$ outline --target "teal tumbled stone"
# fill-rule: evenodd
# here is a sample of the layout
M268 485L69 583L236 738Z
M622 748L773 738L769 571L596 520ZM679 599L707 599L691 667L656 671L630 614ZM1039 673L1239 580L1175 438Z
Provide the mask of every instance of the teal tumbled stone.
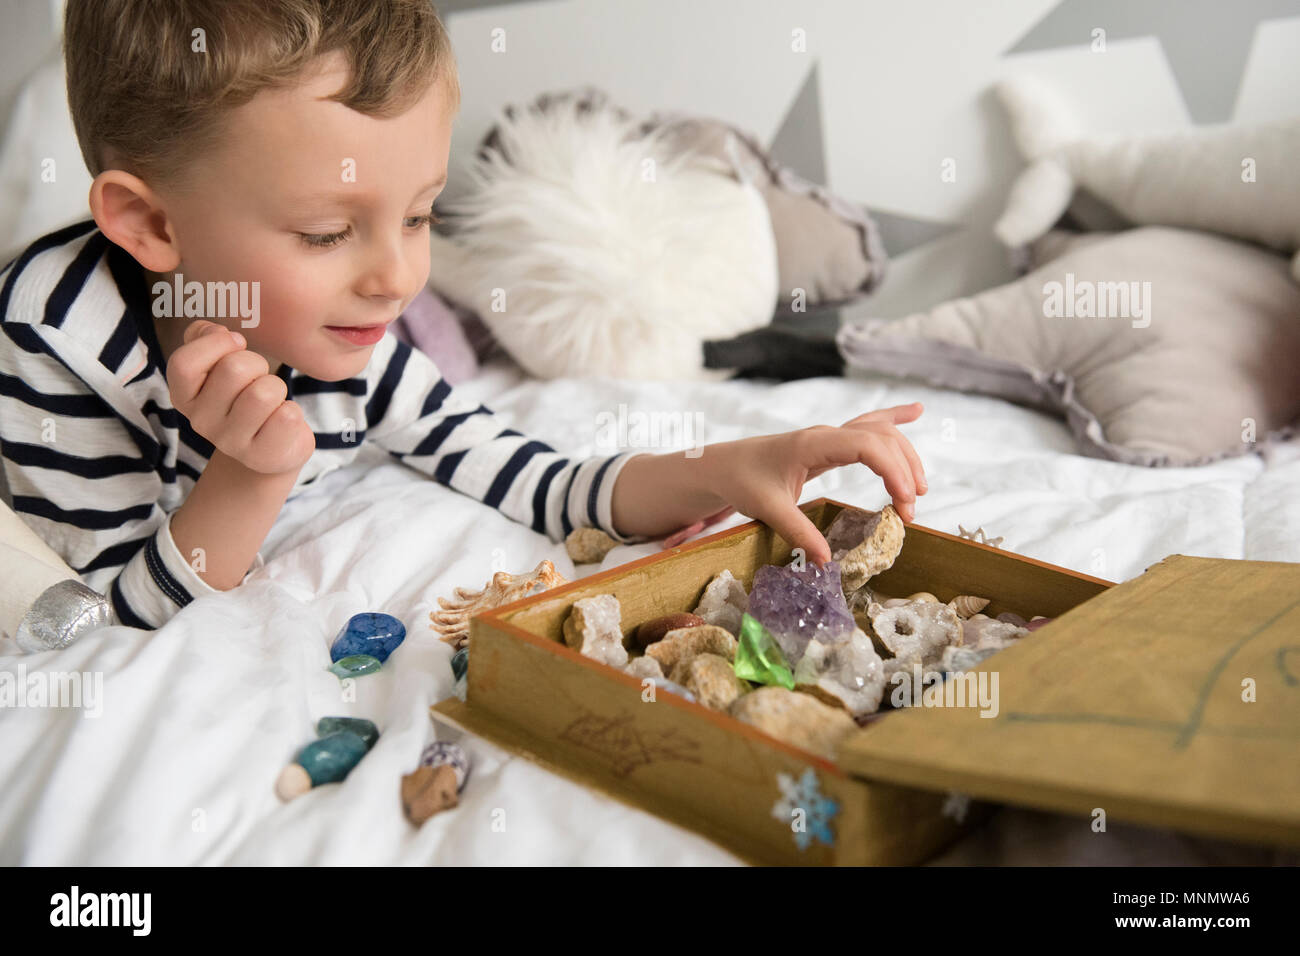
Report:
M328 670L341 678L361 676L375 672L382 667L382 662L373 656L362 654L358 654L343 658L331 665Z
M454 678L458 681L465 676L468 666L468 647L463 647L456 651L451 660L451 667Z
M379 731L374 723L366 719L340 716L328 716L320 719L316 726L316 731L319 737L323 737L342 731L348 731L354 733L363 739L368 751L379 737Z
M307 771L313 787L343 780L365 755L368 749L365 739L355 733L345 730L330 734L309 744L298 753L295 761Z

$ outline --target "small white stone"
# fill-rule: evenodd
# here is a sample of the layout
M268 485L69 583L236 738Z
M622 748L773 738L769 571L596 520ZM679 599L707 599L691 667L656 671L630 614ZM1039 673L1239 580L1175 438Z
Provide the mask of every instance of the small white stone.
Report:
M283 802L289 802L311 789L311 781L307 770L298 763L291 763L284 768L276 782L275 789L277 795Z
M622 668L628 663L628 654L623 642L621 627L621 610L618 600L609 593L575 601L569 616L563 626L563 633L566 643L584 655L613 667Z
M624 672L629 674L639 679L663 679L665 676L659 662L653 657L644 655L632 659L624 668Z
M744 587L732 574L729 570L725 569L710 581L699 603L693 612L708 623L722 627L735 636L739 636L743 617L748 601L748 596Z

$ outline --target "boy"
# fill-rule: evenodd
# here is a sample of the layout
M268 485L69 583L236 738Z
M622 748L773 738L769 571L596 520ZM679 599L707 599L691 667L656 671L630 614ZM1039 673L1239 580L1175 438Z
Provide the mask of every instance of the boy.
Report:
M818 562L830 559L825 539L796 507L803 482L832 467L858 462L882 475L904 521L925 484L919 457L895 427L920 415L919 404L868 413L848 423L709 446L701 456L630 454L572 461L455 396L430 359L384 331L428 280L431 206L444 184L459 88L448 38L428 0L207 0L182 4L130 0L69 0L64 24L69 101L83 154L94 180L89 197L93 219L41 238L0 273L0 440L13 509L92 586L107 594L118 624L157 628L197 596L239 586L285 501L295 490L353 459L363 441L559 541L575 526L596 525L623 542L666 533L728 507L764 521Z

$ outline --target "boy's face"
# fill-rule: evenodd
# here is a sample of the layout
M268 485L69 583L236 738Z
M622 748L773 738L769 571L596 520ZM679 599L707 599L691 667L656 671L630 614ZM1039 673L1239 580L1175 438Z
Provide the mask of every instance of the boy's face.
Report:
M319 380L338 380L360 374L374 349L334 330L391 323L425 285L429 270L429 216L434 199L445 185L453 118L443 82L437 82L400 117L374 118L322 98L339 90L347 77L341 56L320 60L320 71L289 90L263 91L229 115L222 146L195 164L183 191L167 197L166 208L175 230L184 282L259 282L259 322L244 328L238 315L219 321L246 336L249 348L267 358L273 372L282 362Z

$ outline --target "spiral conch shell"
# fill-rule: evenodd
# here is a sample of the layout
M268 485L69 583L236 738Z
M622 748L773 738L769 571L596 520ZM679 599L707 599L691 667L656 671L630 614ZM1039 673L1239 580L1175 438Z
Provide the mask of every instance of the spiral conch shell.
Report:
M990 604L991 600L971 595L960 595L947 602L948 606L955 610L961 619L967 619L980 612Z
M482 612L541 592L569 582L554 568L552 561L543 559L530 573L513 575L503 571L495 574L483 590L476 591L460 588L454 588L455 601L437 598L441 610L430 613L431 627L440 634L442 640L459 649L467 643L469 635L469 621L471 617Z

